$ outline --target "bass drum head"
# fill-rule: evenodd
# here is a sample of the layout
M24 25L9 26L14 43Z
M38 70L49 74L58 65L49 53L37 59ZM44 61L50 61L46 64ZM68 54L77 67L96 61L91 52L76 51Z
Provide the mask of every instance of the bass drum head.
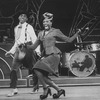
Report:
M70 66L68 67L70 67L70 71L75 75L79 77L84 77L88 76L94 71L95 67L95 56L94 58L93 54L91 54L85 51L77 51L79 52L72 53L70 57L69 64L70 62Z

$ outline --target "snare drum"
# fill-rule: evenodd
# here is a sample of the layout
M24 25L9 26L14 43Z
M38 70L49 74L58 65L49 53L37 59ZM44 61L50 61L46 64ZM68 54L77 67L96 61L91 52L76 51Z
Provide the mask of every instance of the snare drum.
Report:
M91 75L91 74L95 69L95 58L93 54L89 53L86 51L76 51L78 52L74 52L70 55L69 62L69 68L71 72L75 75L79 77L85 77Z
M99 51L100 49L100 44L98 43L92 43L94 44L87 45L86 48L87 50L92 51Z

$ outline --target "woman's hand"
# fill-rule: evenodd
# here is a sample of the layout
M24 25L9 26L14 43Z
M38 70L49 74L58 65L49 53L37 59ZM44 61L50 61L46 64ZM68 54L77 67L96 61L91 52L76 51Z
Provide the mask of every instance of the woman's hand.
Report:
M77 30L76 34L79 35L81 34L81 29L77 29Z
M5 57L10 57L11 56L11 52L7 51L9 52L6 52Z

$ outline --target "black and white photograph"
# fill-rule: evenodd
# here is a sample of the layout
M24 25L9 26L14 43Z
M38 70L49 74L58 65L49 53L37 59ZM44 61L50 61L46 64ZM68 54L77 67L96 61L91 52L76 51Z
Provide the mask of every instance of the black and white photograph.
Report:
M0 100L100 100L100 0L0 0Z

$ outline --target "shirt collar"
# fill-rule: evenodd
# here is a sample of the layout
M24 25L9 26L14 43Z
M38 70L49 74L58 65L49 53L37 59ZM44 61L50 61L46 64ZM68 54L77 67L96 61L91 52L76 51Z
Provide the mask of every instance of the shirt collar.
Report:
M22 25L20 26L26 26L27 23L25 22L22 24L18 23L20 24L18 26Z

